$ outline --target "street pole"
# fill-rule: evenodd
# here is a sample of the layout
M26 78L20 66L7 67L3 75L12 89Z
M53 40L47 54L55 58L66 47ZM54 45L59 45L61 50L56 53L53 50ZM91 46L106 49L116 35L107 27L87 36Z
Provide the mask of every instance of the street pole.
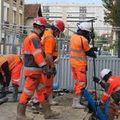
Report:
M91 36L93 48L95 47L95 43L94 38L95 40L94 28L93 24L94 20L91 20L91 24L92 28L91 32ZM93 76L96 77L96 69L95 58L93 58ZM97 87L96 82L94 82L95 94L95 100L97 100Z

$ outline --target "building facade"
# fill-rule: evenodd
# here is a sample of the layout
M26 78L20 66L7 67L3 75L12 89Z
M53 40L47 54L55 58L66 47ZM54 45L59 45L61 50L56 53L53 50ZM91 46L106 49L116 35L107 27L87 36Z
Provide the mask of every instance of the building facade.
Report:
M38 16L42 16L41 9L41 4L25 4L24 7L24 17L25 15L24 20L24 24L26 27L26 32L29 33L33 27L31 26L33 26L33 22L34 18L36 18Z
M2 6L3 12L2 12L3 14L2 19L3 17L3 23L6 22L8 22L10 24L19 25L23 25L24 23L23 19L24 17L24 0L3 0Z
M14 45L15 44L19 44L19 41L21 40L19 40L21 36L20 36L23 31L24 19L24 0L0 0L1 4L0 5L0 19L1 17L0 22L1 20L0 29L1 27L0 32L1 36L0 37L0 43L3 44L4 47L4 44L10 44ZM5 50L4 48L3 50ZM8 50L7 48L6 50Z
M90 4L85 5L83 4L60 4L62 5L58 4L43 4L42 7L42 12L43 16L45 16L49 21L53 21L55 19L63 19L65 23L67 29L69 29L72 31L76 31L77 27L77 23L81 22L82 21L87 21L92 19L96 19L94 23L94 26L98 33L101 33L101 29L105 28L106 27L110 27L104 23L104 7L100 5ZM67 30L66 30L66 32L70 32Z

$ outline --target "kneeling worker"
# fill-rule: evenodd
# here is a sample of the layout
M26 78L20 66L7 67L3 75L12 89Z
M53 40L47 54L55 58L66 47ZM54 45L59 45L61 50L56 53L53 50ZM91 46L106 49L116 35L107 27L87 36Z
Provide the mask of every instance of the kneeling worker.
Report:
M13 89L13 100L11 101L17 101L18 91L19 83L20 79L20 75L22 66L23 65L22 60L19 55L13 54L8 54L6 55L1 55L0 58L0 82L2 86L1 90L0 99L4 98L5 97L6 97L7 90L11 80L12 83Z

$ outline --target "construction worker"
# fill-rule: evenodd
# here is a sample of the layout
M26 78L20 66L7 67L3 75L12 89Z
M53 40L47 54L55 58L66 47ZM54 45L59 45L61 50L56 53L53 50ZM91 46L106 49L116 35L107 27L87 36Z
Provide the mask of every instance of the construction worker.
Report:
M70 40L70 48L69 46L70 52L70 62L73 75L74 83L75 81L74 86L74 93L76 94L74 94L72 107L75 108L84 108L84 106L80 104L80 101L82 90L83 89L86 87L87 82L87 78L86 74L87 70L87 56L94 57L96 57L96 55L93 50L89 45L90 41L91 25L89 22L84 22L78 25L78 27L77 32L73 34Z
M113 103L111 100L112 104L110 104L109 108L109 112L108 116L109 120L113 120L114 119L114 115L120 115L120 111L119 113L120 109L120 76L114 75L112 75L112 71L109 69L103 69L100 73L101 81L99 78L95 77L94 76L94 81L98 83L102 86L103 89L104 87L105 92L103 93L101 97L100 102L99 104L103 111L104 109L104 103L111 98L113 99Z
M7 90L11 80L12 83L13 89L13 94L12 101L15 102L17 101L18 93L18 89L20 80L20 76L22 65L23 65L22 60L19 55L13 54L8 54L6 55L1 55L0 58L0 81L2 85L3 86L1 91L0 98L1 99L5 97L6 97Z
M48 93L50 94L49 97L49 101L51 105L55 105L59 104L57 102L53 100L53 94L52 92L53 80L56 74L55 62L56 63L58 59L57 43L57 41L56 37L60 35L59 34L63 32L65 27L64 22L61 20L54 20L50 28L48 30L47 28L45 32L44 33L43 38L41 42L42 42L42 46L46 56L46 60L49 64L49 66L53 68L54 72L54 76L51 78L51 82L50 87L48 84L47 89L49 89Z
M51 66L52 70L53 68L54 74L50 79L46 87L47 90L49 95L49 103L52 105L57 105L58 103L58 102L53 100L52 85L53 87L53 80L56 74L55 62L56 64L58 61L58 56L57 45L57 41L56 37L61 33L64 31L65 26L63 21L61 20L55 20L52 24L48 29L46 29L44 33L41 41L42 47L44 51L46 56L46 60L49 65L50 68ZM37 101L39 100L34 100L37 99L36 95L35 98L36 99L33 99L33 103L32 104L36 106L37 104L38 106L38 102Z
M50 77L53 73L51 69L48 67L44 57L44 53L41 48L41 44L40 41L46 27L47 22L45 18L43 17L38 17L34 19L33 24L33 32L32 32L24 39L23 44L23 53L24 65L24 69L25 83L23 91L20 97L18 106L17 107L17 120L33 120L33 118L29 118L25 115L27 103L31 98L36 90L37 97L42 106L43 110L44 118L46 119L50 118L54 118L60 114L51 111L50 105L48 101L48 97L47 95L45 85L46 87L46 81L45 77L50 78Z
M101 100L102 105L103 104L111 97L112 97L115 103L119 105L120 101L120 76L112 75L112 71L109 69L104 69L100 72L100 76L102 80L101 80L98 78L94 77L94 81L100 84L102 87L103 89L104 87L105 91L102 96L100 102Z

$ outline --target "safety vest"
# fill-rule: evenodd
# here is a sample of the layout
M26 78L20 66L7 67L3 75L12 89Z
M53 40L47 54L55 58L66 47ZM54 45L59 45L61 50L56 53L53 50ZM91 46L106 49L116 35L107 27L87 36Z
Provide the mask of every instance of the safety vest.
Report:
M88 45L88 41L85 37L75 34L73 34L70 40L70 48L69 46L70 54L70 61L71 65L75 67L75 66L86 67L87 63L87 57L85 52L89 50L90 50L89 43Z
M52 52L51 53L53 57L57 57L58 56L57 45L56 39L53 35L53 30L51 29L46 29L42 38L41 42L43 49L45 53L49 52L46 47L47 41L49 44L50 40L49 42L50 38L53 43L54 41L54 46L49 46L48 50L49 48ZM50 49L50 47L51 47L51 48Z
M23 51L24 66L24 75L26 76L30 76L34 74L39 74L41 71L41 66L42 68L45 64L46 66L45 58L44 60L43 52L41 48L40 38L36 33L32 32L27 36L24 40L22 48L23 47L22 53Z
M19 63L22 62L19 56L20 55L12 54L6 54L8 55L4 55L0 56L0 65L1 65L6 62L8 62L10 71Z
M109 97L117 91L120 91L120 76L116 76L114 75L110 77L106 84L108 84L108 88L106 90L103 94L101 98L101 102L103 102L103 103L107 101ZM120 98L119 99L120 101Z

